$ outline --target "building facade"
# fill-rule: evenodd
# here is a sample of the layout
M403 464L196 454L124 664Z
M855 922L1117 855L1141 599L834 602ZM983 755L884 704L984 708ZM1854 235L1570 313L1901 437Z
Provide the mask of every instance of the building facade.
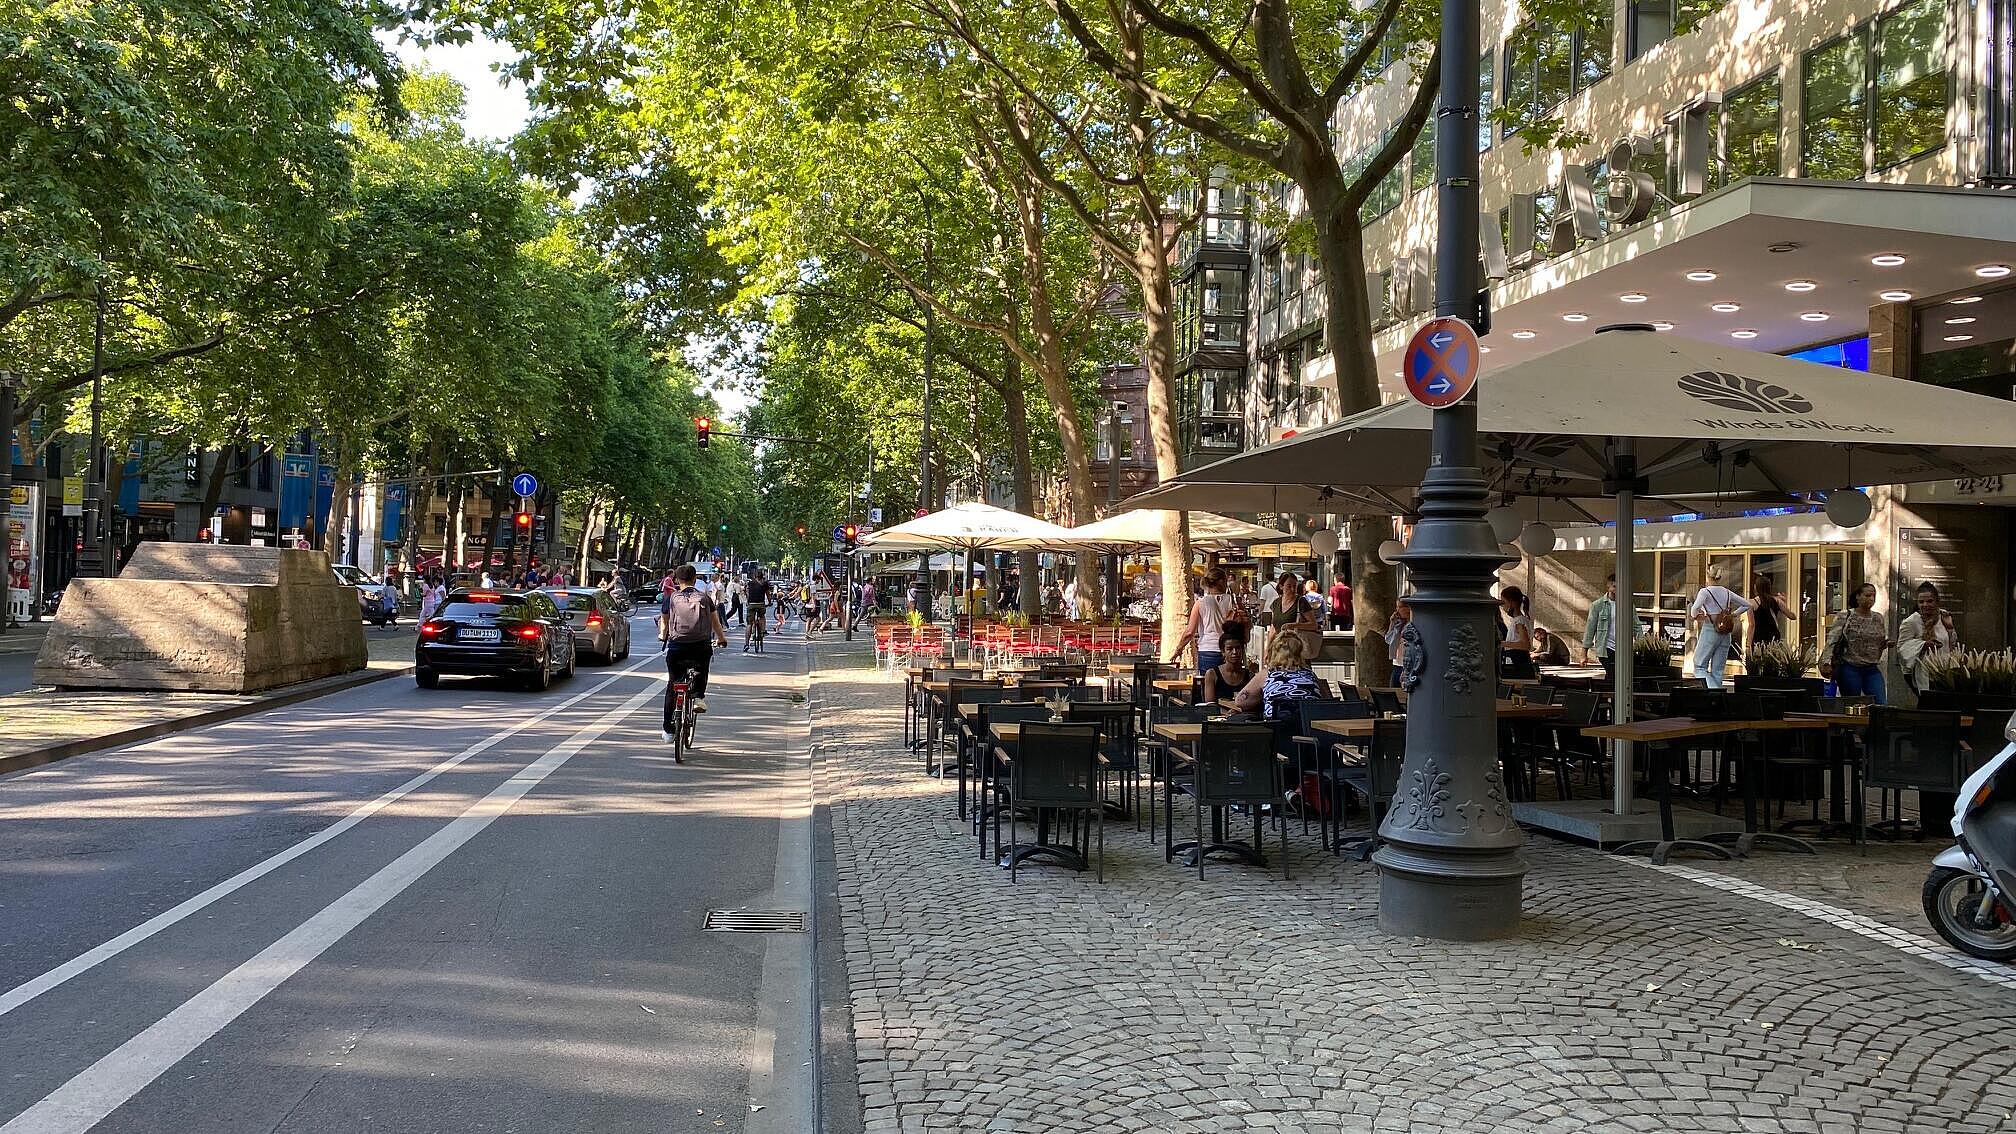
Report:
M1515 2L1485 3L1481 67L1487 118L1479 133L1485 268L1491 316L1483 371L1569 344L1609 323L1648 323L1662 331L2009 398L2016 381L2016 96L2011 93L2016 0L1595 0L1575 27L1530 19ZM1993 479L1877 488L1870 523L1844 531L1809 513L1660 524L1640 565L1638 605L1647 629L1679 633L1670 608L1701 582L1709 563L1768 576L1816 626L1864 577L1880 582L1885 610L1904 611L1918 579L1951 580L1970 643L2010 642L2011 524L2016 484ZM1181 403L1187 462L1199 464L1337 417L1335 370L1321 343L1317 266L1253 223L1236 188L1215 186L1178 286L1186 348ZM1400 398L1399 357L1411 332L1432 312L1435 199L1432 124L1365 203L1364 222L1382 396ZM1334 126L1347 166L1367 160L1388 136L1414 93L1404 57L1343 105ZM1540 621L1572 629L1602 573L1579 557L1605 539L1585 532L1533 569L1556 577L1541 589ZM1516 129L1541 120L1565 127L1575 144L1529 151ZM1252 187L1296 211L1295 193L1279 185Z

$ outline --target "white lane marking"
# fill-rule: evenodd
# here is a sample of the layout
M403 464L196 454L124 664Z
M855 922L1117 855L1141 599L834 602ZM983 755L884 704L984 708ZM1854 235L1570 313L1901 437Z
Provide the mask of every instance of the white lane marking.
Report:
M0 1127L0 1134L83 1134L291 977L505 813L521 798L585 747L660 692L646 688L525 767L443 827L247 961Z
M1620 855L1617 860L1675 876L1695 883L1762 902L1856 934L1877 943L2008 989L2016 989L2016 974L2008 966L1958 953L1941 941L1915 934L1848 910L1790 894L1733 877L1674 864L1656 865L1644 860Z
M0 1017L151 937L323 845L440 776L516 734L575 705L654 659L646 656L596 685L482 740L354 810L330 826L195 895L86 952L0 995Z

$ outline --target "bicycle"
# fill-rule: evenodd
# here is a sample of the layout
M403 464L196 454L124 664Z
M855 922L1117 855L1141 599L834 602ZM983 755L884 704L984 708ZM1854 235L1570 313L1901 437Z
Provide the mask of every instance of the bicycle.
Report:
M767 613L761 605L749 607L744 627L744 639L743 652L762 655L767 634Z
M682 677L673 681L671 691L674 702L672 717L675 727L671 730L673 738L673 751L675 763L682 765L684 752L692 748L698 715L692 708L691 686L698 679L699 669L689 666Z

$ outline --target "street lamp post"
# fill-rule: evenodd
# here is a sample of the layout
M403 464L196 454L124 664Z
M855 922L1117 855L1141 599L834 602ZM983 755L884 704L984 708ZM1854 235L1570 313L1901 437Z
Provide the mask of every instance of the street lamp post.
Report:
M11 510L13 478L13 448L16 380L11 371L0 369L0 635L13 626L8 592L11 586L7 573L11 565L7 560L11 554L7 525Z
M1120 496L1123 429L1122 412L1126 407L1125 403L1116 400L1110 404L1109 415L1108 506L1116 504ZM1114 613L1121 611L1120 588L1123 571L1120 553L1116 551L1109 558L1111 568L1108 585L1108 611Z
M1379 925L1390 934L1479 941L1517 933L1525 865L1497 757L1496 687L1499 644L1489 587L1503 554L1484 516L1487 486L1477 460L1477 410L1475 393L1434 413L1431 465L1421 485L1421 517L1403 559L1415 588L1410 600L1422 654L1402 675L1410 694L1406 754L1399 789L1379 830L1386 844L1373 856L1380 869ZM1478 0L1442 0L1440 39L1442 70L1435 131L1438 182L1437 315L1473 318L1480 285L1478 128L1480 12Z

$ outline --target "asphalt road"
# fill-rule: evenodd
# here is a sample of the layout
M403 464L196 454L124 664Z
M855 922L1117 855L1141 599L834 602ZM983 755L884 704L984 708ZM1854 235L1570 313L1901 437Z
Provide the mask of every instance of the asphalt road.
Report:
M16 692L29 688L33 685L32 670L36 654L33 650L0 648L0 694Z
M0 780L0 1134L198 1130L211 1134L348 1131L810 1131L810 942L806 934L704 933L709 908L809 909L809 791L801 645L779 640L766 657L721 656L694 755L675 767L658 735L664 672L641 616L632 661L581 672L540 695L451 678L429 693L402 679Z

